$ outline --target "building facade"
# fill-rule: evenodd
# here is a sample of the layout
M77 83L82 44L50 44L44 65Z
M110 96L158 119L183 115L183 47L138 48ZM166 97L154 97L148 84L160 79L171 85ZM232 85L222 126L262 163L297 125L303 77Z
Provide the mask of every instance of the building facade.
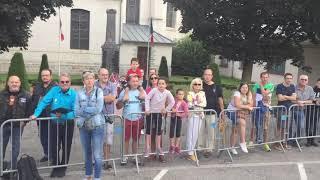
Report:
M42 54L47 54L50 68L54 70L54 72L63 71L71 72L76 74L85 70L96 70L101 66L104 53L102 47L106 49L110 46L117 52L111 56L106 52L108 59L107 65L113 64L112 70L119 71L121 75L129 68L131 58L136 57L140 58L141 67L145 69L147 64L151 67L158 68L162 57L166 57L170 70L171 64L172 48L174 41L181 38L186 35L178 32L181 22L181 16L179 12L174 10L171 4L165 3L161 0L75 0L73 8L61 8L58 12L57 16L53 16L45 22L38 19L34 22L31 28L32 36L29 40L28 50L22 50L28 73L36 73L39 69ZM6 73L11 59L14 53L21 50L17 48L13 48L7 53L0 54L0 61L4 63L0 68L0 73ZM148 49L148 43L150 40L150 24L152 18L154 41L153 46ZM60 24L59 13L61 18L61 30L64 35L64 40L60 41ZM149 52L151 61L147 61Z

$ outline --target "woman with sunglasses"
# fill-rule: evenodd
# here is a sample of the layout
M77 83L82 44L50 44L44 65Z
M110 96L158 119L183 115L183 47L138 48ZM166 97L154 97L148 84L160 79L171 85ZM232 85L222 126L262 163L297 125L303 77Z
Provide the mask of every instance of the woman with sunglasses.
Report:
M206 107L207 103L204 90L203 92L202 90L203 86L202 80L200 78L197 78L193 79L190 85L190 90L187 96L188 105L190 110L194 110L194 112L191 112L188 121L187 141L188 159L193 161L197 161L197 158L194 150L196 145L202 120L204 117L203 109Z
M149 78L149 85L146 89L146 93L149 94L149 93L152 89L157 87L158 85L158 81L159 77L155 74L151 74Z

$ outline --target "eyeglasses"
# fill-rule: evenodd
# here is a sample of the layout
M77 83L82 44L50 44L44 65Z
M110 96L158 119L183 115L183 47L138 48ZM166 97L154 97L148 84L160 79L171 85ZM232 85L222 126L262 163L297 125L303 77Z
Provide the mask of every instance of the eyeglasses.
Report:
M61 84L67 84L71 81L60 81Z
M201 84L192 84L195 86L201 86Z
M159 78L155 77L151 77L150 80L157 80Z
M302 81L308 81L308 79L299 79Z

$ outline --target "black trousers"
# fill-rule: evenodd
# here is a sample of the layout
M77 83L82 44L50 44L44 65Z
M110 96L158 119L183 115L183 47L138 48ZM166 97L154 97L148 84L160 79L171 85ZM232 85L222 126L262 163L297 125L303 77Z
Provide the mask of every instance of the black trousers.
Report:
M57 123L53 121L51 121L50 125L50 129L51 151L50 153L52 157L52 165L59 165L68 164L69 161L72 142L74 129L74 121L72 120L68 120L62 123ZM60 151L62 151L61 154L61 159L60 156Z
M317 134L317 126L319 119L320 107L318 106L308 106L306 110L306 135L309 136L316 136ZM308 138L308 141L313 141L314 138Z

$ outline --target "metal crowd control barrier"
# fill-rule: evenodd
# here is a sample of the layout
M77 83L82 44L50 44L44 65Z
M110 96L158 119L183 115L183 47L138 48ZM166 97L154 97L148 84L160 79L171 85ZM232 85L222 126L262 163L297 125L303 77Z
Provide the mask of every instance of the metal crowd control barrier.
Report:
M268 107L256 107L251 111L247 110L231 109L224 109L220 114L219 128L217 141L218 147L219 157L222 152L226 151L231 161L234 161L230 151L232 149L237 149L241 147L235 145L237 144L237 133L240 137L240 140L245 141L241 143L253 142L246 147L259 146L266 144L279 144L283 152L285 152L285 148L283 147L283 143L286 142L286 130L288 126L287 115L287 110L285 106L272 106Z
M37 160L37 166L39 170L61 167L75 166L84 164L83 159L83 152L78 150L82 148L79 136L79 131L74 131L75 125L73 125L73 119L69 129L67 124L62 131L57 130L59 125L57 123L51 122L54 118L37 118L39 122L38 127L35 122L27 118L23 119L10 119L1 124L0 131L0 172L1 177L5 173L16 172L16 164L19 154L28 154L37 159L41 159L43 152L41 145L38 141L37 134L40 138L43 131L40 127L43 122L48 121L48 134L47 141L48 155L50 160L46 163L41 163ZM111 155L109 159L105 159L102 161L112 161L115 176L117 172L115 161L121 160L122 151L122 117L117 115L109 115L110 118L113 118L113 129L114 131L112 136ZM53 165L52 152L56 147L57 153L59 144L65 147L65 152L62 156L61 161L58 154L56 156L56 164ZM62 143L59 143L57 138L55 138L57 146L52 148L52 135L54 135L53 130L56 130L56 137L63 135L67 136ZM23 122L28 122L29 125L25 126L19 125ZM8 157L10 160L10 164L3 160ZM10 158L7 153L5 157L4 155L8 146L9 147L7 151L10 155ZM38 129L34 128L36 125Z
M145 161L140 161L145 159L139 159L139 156L150 157L156 157L155 155L163 156L160 158L165 158L163 155L167 154L173 151L172 146L170 150L173 139L178 146L178 152L185 152L197 156L196 151L211 151L214 149L215 135L215 131L217 124L217 113L213 110L204 110L198 111L194 110L190 110L188 115L189 116L181 119L172 112L168 112L168 116L164 115L164 116L159 113L153 113L146 115L145 112L137 113L130 113L129 116L130 120L124 118L123 125L123 135L124 149L122 163L123 165L127 163L129 157L134 157L134 163L136 164L137 172L140 173L139 165L144 165ZM129 152L130 140L132 149L130 154ZM199 166L199 160L195 163ZM172 139L170 144L170 133ZM175 140L173 138L180 138ZM183 126L189 126L186 128ZM187 132L183 131L187 130Z
M295 104L290 107L288 112L289 122L289 126L287 130L289 143L290 142L295 143L298 147L300 152L302 152L301 146L300 144L303 138L312 141L313 138L320 137L320 129L318 128L320 117L320 107L319 105L311 104L306 104L302 106Z

